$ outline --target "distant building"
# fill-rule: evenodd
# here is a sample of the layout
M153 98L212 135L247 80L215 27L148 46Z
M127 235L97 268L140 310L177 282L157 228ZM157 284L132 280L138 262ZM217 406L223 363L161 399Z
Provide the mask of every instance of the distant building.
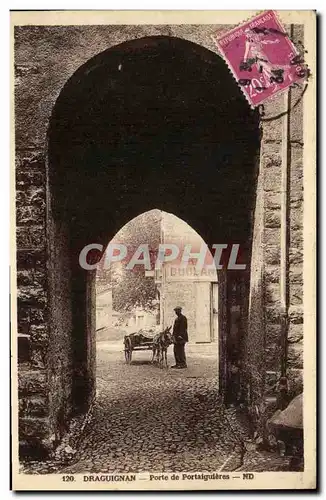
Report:
M106 288L97 288L96 293L96 329L98 330L102 328L111 327L113 323L112 295L112 289L110 284L106 284Z
M137 331L141 329L147 330L151 329L156 330L157 318L156 312L149 311L142 308L135 308L131 313L130 317L128 321L127 326L129 331Z
M189 265L184 269L179 262L165 263L159 281L159 285L161 293L161 302L163 327L173 324L175 317L174 308L177 304L183 307L183 312L188 319L188 325L189 341L196 343L205 343L217 341L218 335L218 296L217 273L215 269L206 271L205 267L201 272L196 270L196 260L193 265ZM198 251L204 242L200 235L185 222L172 214L162 212L162 241L166 243L175 243L183 251L185 244L191 244L193 251Z

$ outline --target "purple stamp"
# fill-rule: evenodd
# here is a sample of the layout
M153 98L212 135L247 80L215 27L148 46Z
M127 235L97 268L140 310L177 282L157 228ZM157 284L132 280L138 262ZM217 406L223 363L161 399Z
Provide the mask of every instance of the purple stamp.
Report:
M303 51L296 48L278 19L274 11L266 11L252 19L240 25L226 33L213 36L215 42L251 106L254 108L279 92L304 80L308 76L309 72L303 58Z

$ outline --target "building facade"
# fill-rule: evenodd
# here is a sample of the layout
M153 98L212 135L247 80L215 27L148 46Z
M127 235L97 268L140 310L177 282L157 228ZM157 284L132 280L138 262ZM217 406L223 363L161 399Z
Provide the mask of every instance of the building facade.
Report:
M111 327L113 323L113 319L112 296L112 289L110 285L103 289L96 289L96 329L98 330L104 328Z
M175 318L174 307L181 306L188 320L188 329L189 343L203 343L218 342L218 305L217 274L216 270L196 269L196 261L183 267L180 257L186 246L190 244L191 252L198 252L205 242L188 224L172 214L163 212L161 222L162 242L176 245L180 252L179 258L174 261L163 263L162 280L160 287L161 307L163 311L163 324L164 328L173 324Z

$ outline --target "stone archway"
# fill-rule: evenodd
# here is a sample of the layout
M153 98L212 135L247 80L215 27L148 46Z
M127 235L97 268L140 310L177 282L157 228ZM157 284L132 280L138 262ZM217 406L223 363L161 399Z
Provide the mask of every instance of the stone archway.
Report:
M153 209L138 216L123 226L109 243L96 267L96 290L97 304L96 331L107 330L99 336L104 339L117 341L118 329L126 329L125 334L144 328L153 332L161 331L173 325L175 317L174 308L177 304L181 306L188 319L189 343L194 344L215 344L212 348L218 353L217 345L219 324L218 317L219 308L218 289L219 273L213 263L213 256L202 237L185 221L169 213L157 209ZM165 245L164 256L160 262L159 245ZM181 261L185 254L187 261L187 266ZM112 252L116 255L111 259ZM197 267L198 256L200 260Z
M214 243L240 243L245 261L250 262L252 232L252 212L254 205L257 170L256 160L260 141L257 114L250 110L237 85L224 62L215 54L193 43L176 38L157 36L130 41L111 48L93 58L76 71L59 95L51 116L48 137L48 210L47 219L49 268L49 363L50 411L54 427L62 427L70 414L86 411L95 391L94 324L94 275L81 269L77 259L84 245L95 242L102 244L129 220L155 206L187 221L211 247ZM224 297L226 308L226 326L228 321L227 297ZM229 281L237 281L237 277L228 276Z

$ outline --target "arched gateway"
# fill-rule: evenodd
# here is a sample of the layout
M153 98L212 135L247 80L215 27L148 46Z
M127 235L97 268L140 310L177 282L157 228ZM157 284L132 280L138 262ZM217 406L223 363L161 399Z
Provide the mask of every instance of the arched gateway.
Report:
M105 244L108 238L133 217L156 206L185 220L202 236L209 246L218 243L240 243L244 259L249 265L256 178L259 147L258 115L250 109L223 60L215 54L193 43L177 38L157 36L133 40L111 48L93 58L77 70L63 88L53 109L48 134L48 159L50 206L49 258L52 271L49 275L51 342L57 344L57 329L62 328L73 338L72 353L65 352L67 364L71 363L73 376L62 381L67 400L62 402L62 408L85 412L93 395L95 375L94 352L94 274L80 268L78 257L83 247L90 243ZM56 344L56 355L51 357L54 373L63 354Z
M296 298L302 287L302 219L302 146L296 124L302 113L300 106L283 118L264 123L262 137L257 112L251 110L224 61L215 53L203 47L215 27L204 25L198 30L184 32L182 25L171 27L141 27L141 35L131 26L122 32L115 26L108 34L107 27L19 27L16 32L17 86L15 98L19 111L16 124L17 190L17 237L19 365L21 411L20 442L52 449L61 440L71 416L86 413L95 391L95 273L83 270L79 264L79 252L89 243L105 245L128 220L155 207L182 219L198 232L211 249L214 244L240 244L242 262L246 262L246 271L220 273L219 346L220 390L223 396L229 395L227 368L236 336L244 390L253 409L264 408L267 396L275 402L273 390L279 375L288 365L294 394L300 392L302 360L300 345L287 344L286 336L290 335L301 342L302 310ZM49 67L49 53L36 52L35 68L28 72L23 63L39 40L53 49L57 66ZM287 168L294 179L285 197L280 200L282 170ZM286 240L281 238L280 213L285 210L291 219ZM21 182L31 191L31 214L20 196ZM81 51L79 29L84 34L85 54ZM288 127L288 137L282 137L281 122ZM58 37L67 43L59 49L55 46ZM283 288L286 292L286 310L280 296ZM272 104L282 109L282 95ZM46 204L41 200L43 189L46 193ZM37 281L28 282L30 272ZM49 122L45 146L45 127ZM23 350L28 339L28 354ZM181 37L199 41L199 45Z

